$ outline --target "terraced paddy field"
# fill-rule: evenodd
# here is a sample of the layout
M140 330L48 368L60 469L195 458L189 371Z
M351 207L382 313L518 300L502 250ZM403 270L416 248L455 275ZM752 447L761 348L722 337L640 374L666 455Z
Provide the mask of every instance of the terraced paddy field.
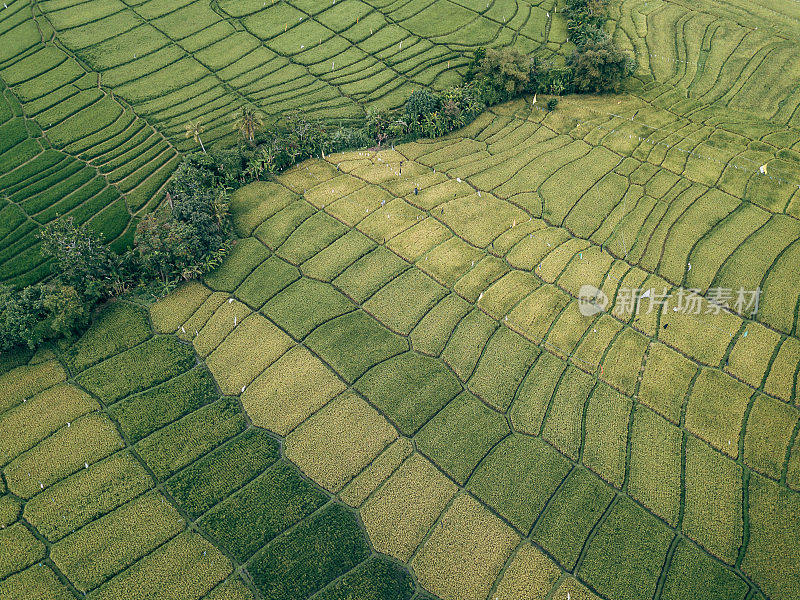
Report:
M151 305L130 298L108 305L78 341L0 357L0 599L413 599L793 600L800 597L800 276L800 130L797 112L798 2L612 2L612 37L639 59L640 68L626 95L564 98L550 114L528 98L490 109L469 126L445 138L327 156L235 192L232 207L239 243L219 270ZM0 281L22 286L48 274L33 233L61 213L88 223L119 248L129 244L138 218L161 201L160 191L191 142L183 137L185 122L202 118L209 144L232 141L234 113L248 103L275 117L294 109L329 119L356 119L369 107L396 107L417 87L456 83L473 47L486 44L564 55L572 50L556 4L503 0L209 2L16 0L0 11ZM609 298L594 314L584 315L581 288L588 283ZM675 309L687 288L702 314ZM762 290L757 309L736 291ZM625 291L648 289L637 305Z
M202 121L206 143L232 143L236 138L234 115L243 106L254 106L269 116L298 110L311 117L345 120L363 118L367 107L398 107L419 86L445 87L458 81L470 49L487 44L512 45L527 51L544 46L551 55L566 45L563 21L553 26L548 16L554 0L538 5L526 2L464 3L422 1L366 4L360 0L340 0L329 5L315 1L193 1L153 0L146 2L48 0L44 1L12 0L0 12L0 245L0 282L23 286L48 274L32 232L58 215L72 214L78 223L92 220L93 227L120 245L130 244L136 219L161 199L158 193L179 161L179 152L195 146L183 133L187 121Z
M360 119L368 107L397 107L419 86L439 88L458 82L472 50L479 46L508 46L557 58L573 52L557 0L445 0L233 1L11 0L0 12L0 282L21 286L47 275L33 231L58 215L72 214L78 222L88 222L121 248L130 243L137 218L160 201L160 191L184 152L195 145L183 135L186 122L202 121L206 144L226 144L235 140L234 115L243 106L253 106L272 118L296 109L312 117L341 120ZM634 54L641 65L631 88L643 94L670 92L672 112L684 117L711 105L734 110L754 141L766 134L751 122L753 117L793 128L799 124L797 77L800 8L796 2L690 2L654 0L615 0L611 6L613 40ZM777 132L767 143L788 149L798 142L794 130ZM747 150L757 154L762 148L756 144ZM682 131L688 137L696 124Z
M775 192L756 194L757 185L786 185L749 169L747 133L711 110L691 118L677 118L658 99L621 99L609 116L607 99L575 98L549 114L522 100L492 110L452 137L307 161L270 182L254 183L235 192L232 208L240 241L221 269L146 308L123 300L111 305L78 343L6 358L0 419L5 515L2 591L10 597L173 598L520 598L793 599L799 595L800 463L796 264L797 233L793 194L774 204ZM681 287L764 287L758 313L732 308L694 316L660 306L633 314L617 292L626 287L674 291ZM579 287L587 282L606 292L612 304L590 317L579 312ZM696 158L714 153L723 131L737 141L717 163ZM645 138L630 113L661 126Z

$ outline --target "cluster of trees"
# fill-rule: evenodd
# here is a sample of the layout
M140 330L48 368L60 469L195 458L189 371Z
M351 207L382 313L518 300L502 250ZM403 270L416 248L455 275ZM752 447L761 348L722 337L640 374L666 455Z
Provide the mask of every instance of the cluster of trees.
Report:
M228 209L228 190L220 173L222 162L213 162L205 155L191 155L180 165L168 187L163 207L144 217L138 224L132 248L122 253L113 252L100 235L76 225L71 217L60 218L39 231L42 255L51 261L53 276L49 280L16 290L0 284L0 351L20 346L35 347L45 341L74 334L86 327L95 305L140 286L157 286L157 290L168 291L179 281L198 277L214 269L221 261L230 245L232 227Z
M609 18L607 0L566 0L564 14L567 21L567 29L570 40L577 46L567 63L573 71L573 90L577 92L591 93L614 92L618 91L623 81L636 71L637 65L635 58L622 51L617 47L604 27Z
M408 141L422 137L436 138L462 127L474 120L484 109L486 105L481 99L475 87L468 83L463 85L451 87L439 92L423 89L417 90L412 93L403 107L396 111L368 110L364 127L369 138L377 142L378 146L390 139L394 141Z
M566 5L562 12L565 16L570 40L575 46L573 53L561 64L551 61L546 61L535 55L527 55L512 48L500 49L478 49L467 71L466 78L475 88L478 96L485 104L491 105L506 101L524 94L546 93L558 96L564 93L601 93L618 91L624 80L635 72L637 65L635 59L619 49L604 28L608 17L606 0L566 0Z

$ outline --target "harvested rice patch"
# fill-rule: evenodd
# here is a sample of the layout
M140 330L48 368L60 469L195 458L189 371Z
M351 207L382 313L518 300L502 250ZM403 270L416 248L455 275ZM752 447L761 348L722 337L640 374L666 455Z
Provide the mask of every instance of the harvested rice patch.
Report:
M315 481L332 492L337 492L377 457L398 435L395 429L373 408L353 393L345 393L333 400L291 432L285 439L285 455Z
M414 452L368 500L359 512L375 549L407 562L457 490L457 486L447 479L430 461L419 454Z
M519 541L519 537L510 528L467 495L459 495L434 527L430 536L411 562L421 584L427 589L443 598L463 600L476 600L485 598L507 558Z
M346 389L346 385L337 378L326 366L303 347L297 346L290 350L268 368L249 385L241 397L242 404L255 425L268 429L280 435L285 435L333 398Z

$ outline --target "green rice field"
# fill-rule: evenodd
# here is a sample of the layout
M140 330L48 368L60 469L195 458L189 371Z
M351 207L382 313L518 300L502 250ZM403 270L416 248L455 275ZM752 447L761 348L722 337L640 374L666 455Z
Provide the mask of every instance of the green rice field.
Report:
M469 125L444 137L325 155L234 191L230 203L238 242L218 269L154 302L128 296L103 306L86 332L74 340L0 354L0 600L795 600L800 597L800 24L800 2L767 0L612 0L609 30L616 43L637 57L639 70L621 95L563 97L551 113L530 96L489 108ZM330 120L357 120L371 107L399 107L414 89L457 84L476 46L507 46L564 57L572 51L558 0L238 0L14 0L0 11L0 282L17 286L42 280L51 270L39 255L36 230L61 215L73 215L120 249L130 244L138 219L161 203L164 184L193 143L184 136L185 122L202 118L209 145L235 142L235 112L249 104L275 120L293 110ZM609 302L587 315L583 287L603 293ZM687 293L704 303L696 315L675 306ZM737 294L760 289L757 311Z

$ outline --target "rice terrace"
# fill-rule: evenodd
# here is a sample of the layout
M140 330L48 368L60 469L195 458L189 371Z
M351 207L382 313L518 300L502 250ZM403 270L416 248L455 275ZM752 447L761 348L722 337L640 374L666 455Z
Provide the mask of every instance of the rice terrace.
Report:
M5 0L0 7L0 600L800 600L800 1L790 0Z

